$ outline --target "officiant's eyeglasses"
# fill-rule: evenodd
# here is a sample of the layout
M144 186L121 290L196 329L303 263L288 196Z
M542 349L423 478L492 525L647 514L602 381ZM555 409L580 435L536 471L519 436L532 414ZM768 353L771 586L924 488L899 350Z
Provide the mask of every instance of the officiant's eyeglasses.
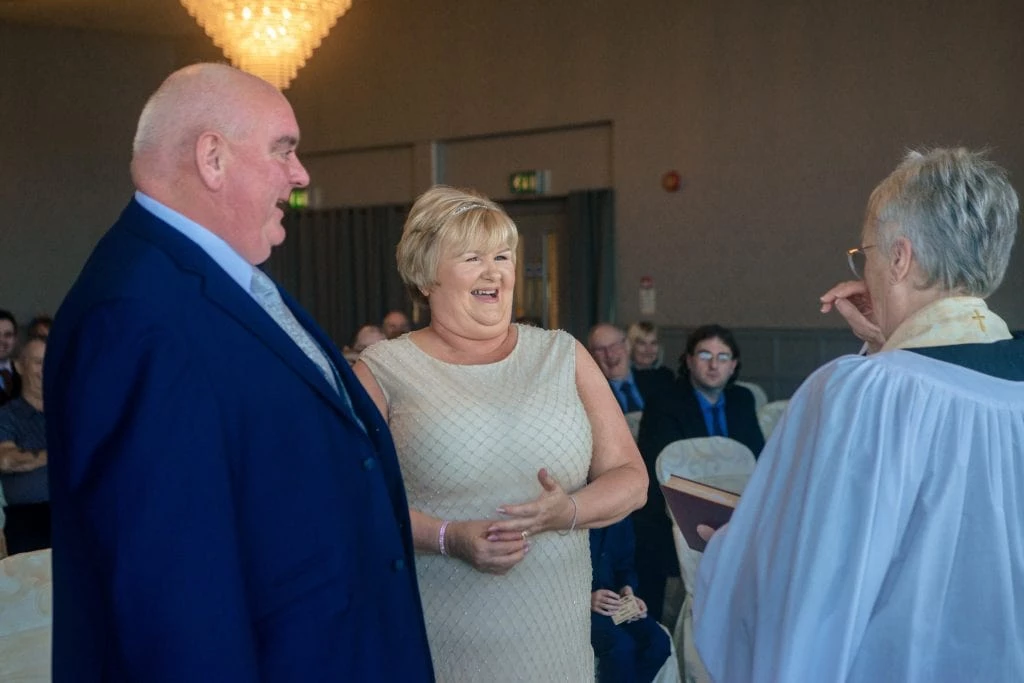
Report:
M857 279L863 279L864 268L866 264L866 251L878 245L863 245L861 246L852 248L847 250L847 255L849 266L851 270Z

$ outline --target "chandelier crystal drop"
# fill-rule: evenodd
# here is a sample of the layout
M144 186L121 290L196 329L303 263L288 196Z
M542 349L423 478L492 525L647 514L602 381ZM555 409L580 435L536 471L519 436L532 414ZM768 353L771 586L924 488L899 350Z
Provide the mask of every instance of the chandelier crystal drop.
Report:
M297 73L338 20L351 6L353 0L180 0L184 7L236 67L265 79L281 90L286 89Z

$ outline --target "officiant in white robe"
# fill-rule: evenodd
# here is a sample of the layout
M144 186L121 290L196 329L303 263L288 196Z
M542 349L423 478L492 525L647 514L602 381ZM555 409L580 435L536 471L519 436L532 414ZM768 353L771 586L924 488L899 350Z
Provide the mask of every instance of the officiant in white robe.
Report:
M839 358L815 372L797 392L764 451L730 524L714 534L702 560L695 600L696 646L714 681L1024 681L1024 340L1012 340L1006 325L983 301L1002 282L1017 228L1018 199L1001 168L962 148L911 155L873 192L868 206L861 246L850 253L864 257L859 281L842 283L822 297L823 313L835 306L876 354Z

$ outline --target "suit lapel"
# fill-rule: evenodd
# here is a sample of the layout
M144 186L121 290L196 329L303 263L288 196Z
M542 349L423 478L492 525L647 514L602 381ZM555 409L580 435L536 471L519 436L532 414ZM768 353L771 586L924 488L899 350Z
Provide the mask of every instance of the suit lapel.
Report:
M194 273L203 280L202 291L208 300L242 325L279 357L285 364L303 379L344 418L355 424L354 418L340 397L328 383L316 366L269 315L208 254L186 237L132 201L122 216L125 227L164 251L182 270ZM286 293L282 292L289 307L300 321L317 340L334 363L337 355L331 343L325 346L322 336L311 320Z
M696 396L694 388L687 378L681 377L676 381L679 388L678 395L683 408L678 412L679 418L684 424L684 433L690 434L694 437L709 436L702 408Z
M335 344L309 314L294 299L287 291L280 290L283 299L298 321L320 346L337 371L337 377L346 391L356 416L361 420L369 433L373 423L379 421L383 425L383 419L379 411L363 388L358 379L351 370L348 363L338 350ZM328 387L332 395L337 393Z
M254 336L258 338L288 366L299 375L324 399L334 406L337 412L347 419L353 419L338 393L333 389L316 366L277 323L243 290L232 280L225 275L223 279L228 282L218 282L219 278L206 278L203 290L208 299L248 329Z

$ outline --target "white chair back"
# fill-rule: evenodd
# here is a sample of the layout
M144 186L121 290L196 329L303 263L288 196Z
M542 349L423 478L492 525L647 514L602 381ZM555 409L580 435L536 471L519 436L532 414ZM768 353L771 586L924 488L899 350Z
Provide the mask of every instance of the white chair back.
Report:
M0 561L0 658L0 680L32 683L51 680L51 631L52 609L51 551L47 549L10 556Z
M765 440L767 441L779 420L784 413L789 401L787 400L781 400L768 403L760 408L757 412L758 421Z
M743 443L724 437L717 436L681 440L671 443L663 449L656 461L655 471L660 483L664 483L673 474L741 494L754 469L756 461L752 452ZM683 658L684 681L709 681L693 643L692 622L692 600L701 553L690 548L673 519L672 528L674 542L686 593L686 598L673 633L677 651Z
M759 385L755 383L743 381L736 381L735 384L746 388L753 394L755 402L755 412L760 410L762 406L766 405L768 402L768 397L766 391Z
M634 441L638 441L638 436L641 420L643 415L642 411L635 411L624 414L624 416L630 431L633 437Z
M743 443L724 437L716 436L679 440L666 446L656 460L656 473L660 483L664 483L673 474L721 488L737 493L741 493L754 469L755 461L753 453ZM688 591L695 585L697 566L701 553L693 550L683 541L682 546L677 548L681 573Z
M756 461L750 449L738 441L723 436L715 436L678 440L667 445L657 457L655 471L660 483L665 483L671 475L681 476L738 492L736 488L715 483L721 482L742 488L752 472Z

